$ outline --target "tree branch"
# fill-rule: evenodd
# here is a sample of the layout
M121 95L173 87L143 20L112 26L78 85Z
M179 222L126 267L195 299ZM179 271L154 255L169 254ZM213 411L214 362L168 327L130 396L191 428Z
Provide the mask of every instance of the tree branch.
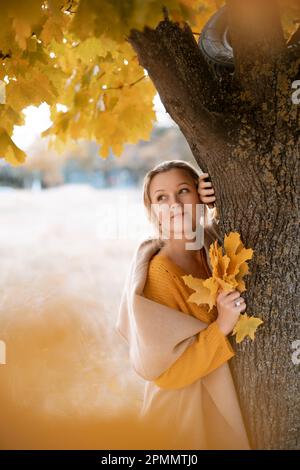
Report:
M296 44L300 42L300 24L294 33L293 33L289 39L287 44L288 46L291 45Z
M218 85L213 76L199 49L198 45L188 24L181 28L178 23L174 23L168 20L160 21L155 30L145 27L143 31L131 30L130 35L127 39L137 53L139 62L147 71L155 86L168 113L183 131L197 130L199 136L206 143L211 139L215 139L222 134L222 120L217 112L208 111L206 104L217 103L218 93Z
M243 87L249 94L249 99L256 103L270 102L274 102L274 90L273 83L277 69L276 64L280 62L286 55L287 50L277 2L276 0L226 0L228 11L230 38L233 49L235 62L235 73L237 78Z
M289 55L289 61L291 65L289 69L289 74L291 81L299 79L300 73L300 20L295 20L295 24L299 24L296 30L292 33L287 42L288 51Z

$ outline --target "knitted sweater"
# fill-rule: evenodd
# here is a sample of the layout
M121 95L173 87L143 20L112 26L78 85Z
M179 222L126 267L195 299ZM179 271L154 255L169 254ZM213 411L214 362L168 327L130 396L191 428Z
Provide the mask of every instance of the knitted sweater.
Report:
M147 298L142 294L148 277L149 264L164 245L163 241L149 236L140 242L132 258L122 293L115 330L126 340L131 365L137 374L145 380L144 396L140 416L145 425L148 417L152 420L158 417L160 429L172 427L175 431L176 437L171 448L182 448L182 435L190 437L186 449L250 449L248 438L231 372L227 361L207 374L189 385L172 389L162 388L153 382L172 368L184 355L186 350L196 342L200 332L206 329L209 325L192 315ZM216 226L212 225L206 227L204 234L204 246L209 265L209 246L216 239L222 242ZM190 365L194 366L199 362L196 355ZM180 372L175 374L177 378L183 376ZM188 370L184 364L184 374ZM167 289L172 289L169 282ZM193 306L188 302L186 306Z
M143 292L143 296L172 308L193 316L209 325L196 335L196 339L167 370L154 380L154 383L161 388L170 389L176 389L187 386L216 369L235 355L234 351L227 337L220 329L216 321L217 315L217 308L215 307L209 312L207 304L199 305L186 301L194 291L185 284L181 276L188 275L184 270L165 255L158 252L150 261L146 283ZM202 272L199 277L206 279L212 275L206 257L204 247L201 250L201 260Z

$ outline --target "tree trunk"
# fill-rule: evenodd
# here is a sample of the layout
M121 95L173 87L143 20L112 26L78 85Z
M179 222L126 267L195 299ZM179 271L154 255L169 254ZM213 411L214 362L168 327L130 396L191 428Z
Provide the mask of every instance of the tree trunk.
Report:
M300 237L299 220L299 196L296 192L297 183L299 187L299 143L291 135L282 153L277 155L277 171L270 166L275 154L270 149L269 153L247 153L237 145L234 155L230 157L225 173L212 169L217 185L221 190L218 206L221 212L223 234L235 230L239 232L246 246L254 248L254 256L250 263L250 274L246 278L247 291L242 294L246 301L248 315L254 315L263 319L264 323L257 332L254 343L248 338L238 345L231 341L237 353L230 363L253 449L300 449L300 393L299 366L292 362L292 342L300 338L299 317L299 241ZM287 162L287 155L293 157Z
M188 25L181 26L166 19L153 30L146 27L143 32L133 30L128 40L136 51L141 65L146 68L158 91L166 109L180 128L188 142L196 160L202 170L209 173L214 186L222 236L231 231L238 231L245 246L254 249L254 255L250 263L250 273L246 278L247 291L242 294L247 304L247 313L262 318L264 322L257 331L255 341L248 338L238 345L235 340L229 337L237 353L230 363L252 448L259 449L300 449L300 393L299 366L292 361L292 342L300 339L299 316L300 309L298 288L300 259L299 252L300 231L299 226L299 107L291 103L292 83L299 75L299 50L290 54L282 44L282 34L268 28L279 44L277 53L273 45L267 76L258 68L256 72L261 79L257 85L257 92L251 93L255 87L253 74L250 79L242 76L243 64L247 64L247 75L256 59L252 43L250 54L243 56L243 49L239 48L237 73L224 75L221 81L215 78L206 64ZM263 37L264 53L268 50L268 37ZM231 0L231 7L235 8L239 2ZM234 41L239 44L237 28ZM236 15L232 15L233 29Z

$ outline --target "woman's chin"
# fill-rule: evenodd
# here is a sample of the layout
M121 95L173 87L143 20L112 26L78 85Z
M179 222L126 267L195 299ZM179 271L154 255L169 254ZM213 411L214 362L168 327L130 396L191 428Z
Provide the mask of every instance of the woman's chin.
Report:
M165 238L172 239L174 238L179 239L184 239L189 241L195 236L195 232L193 226L195 224L188 219L184 219L182 216L178 215L170 219L169 226L167 223L163 229L163 233Z

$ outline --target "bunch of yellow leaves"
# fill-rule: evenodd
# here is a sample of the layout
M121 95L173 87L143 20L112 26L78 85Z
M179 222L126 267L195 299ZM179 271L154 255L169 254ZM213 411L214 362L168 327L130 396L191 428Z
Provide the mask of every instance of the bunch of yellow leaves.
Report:
M184 275L182 277L186 285L195 291L187 301L196 303L197 305L204 304L209 304L209 312L216 304L219 288L228 291L234 289L240 292L247 290L243 279L245 275L250 273L248 267L247 260L251 259L254 251L250 248L246 249L240 238L239 232L230 232L229 235L225 235L224 242L225 255L221 247L218 246L218 242L216 239L210 246L209 253L212 270L212 276L207 279L203 279L195 278L191 275ZM236 335L236 342L239 343L248 335L253 341L257 328L263 321L259 318L253 316L249 317L246 312L240 315L239 319L234 328L232 335Z

